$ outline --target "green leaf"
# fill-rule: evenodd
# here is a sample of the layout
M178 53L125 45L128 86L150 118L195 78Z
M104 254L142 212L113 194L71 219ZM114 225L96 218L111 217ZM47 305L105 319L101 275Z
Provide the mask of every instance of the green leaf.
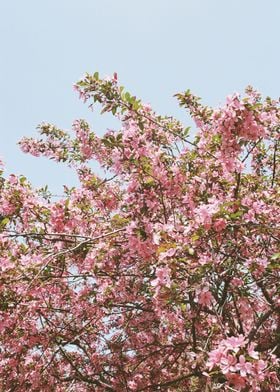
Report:
M93 76L95 78L93 79L99 80L99 72L95 72Z
M130 92L126 92L124 98L125 96L125 100L128 102L130 102L131 98L130 94L128 93Z
M26 177L22 176L20 176L20 184L23 185L26 181L27 180Z
M182 311L185 312L187 309L187 307L185 303L181 303L180 306Z
M6 226L10 221L11 220L7 217L6 216L3 220L2 218L0 225L1 223L1 226Z
M275 260L280 259L280 253L276 253L272 255L271 260Z
M196 241L201 237L196 233L191 236L191 240L195 242Z
M149 188L155 185L156 184L153 178L152 177L148 177L146 178L145 178L144 182L145 186Z
M244 212L245 211L240 210L234 213L231 213L230 216L231 219L236 219L242 216L243 216Z
M186 127L183 131L182 133L184 137L190 136L189 135L191 127Z
M222 138L220 134L216 134L212 137L212 141L215 143L220 143Z
M134 101L133 104L133 110L137 111L139 109L139 105L138 101Z

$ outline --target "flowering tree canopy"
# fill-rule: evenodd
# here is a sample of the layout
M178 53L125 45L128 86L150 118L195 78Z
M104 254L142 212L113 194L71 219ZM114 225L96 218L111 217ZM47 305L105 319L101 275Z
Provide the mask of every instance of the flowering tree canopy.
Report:
M98 137L84 120L75 120L71 134L45 122L39 126L40 139L25 138L19 143L24 152L66 163L78 174L80 186L71 189L65 186L62 198L54 199L47 189L35 190L24 176L5 175L1 165L0 200L0 365L0 391L180 391L275 391L279 382L280 333L279 260L280 207L279 148L280 109L278 101L262 97L249 86L244 97L236 94L227 98L225 105L216 109L204 106L189 91L176 95L180 105L189 112L197 127L195 136L172 117L157 115L154 111L119 85L116 73L112 78L102 79L96 73L85 77L74 86L82 99L93 108L97 103L104 112L111 112L120 122L120 129ZM102 178L94 173L91 162L98 161L107 174Z

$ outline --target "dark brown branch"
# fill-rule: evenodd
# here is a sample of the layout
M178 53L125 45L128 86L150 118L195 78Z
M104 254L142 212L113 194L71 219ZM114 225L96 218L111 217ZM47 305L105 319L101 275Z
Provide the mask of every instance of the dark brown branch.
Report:
M162 390L158 388L165 388L170 386L174 386L182 381L192 377L201 377L202 375L200 371L195 371L186 375L183 375L172 380L166 382L155 384L151 384L143 388L139 389L139 392L141 391L150 390Z
M259 329L263 324L274 312L271 308L270 310L263 314L258 320L256 324L251 330L248 335L248 343L252 342L256 334Z

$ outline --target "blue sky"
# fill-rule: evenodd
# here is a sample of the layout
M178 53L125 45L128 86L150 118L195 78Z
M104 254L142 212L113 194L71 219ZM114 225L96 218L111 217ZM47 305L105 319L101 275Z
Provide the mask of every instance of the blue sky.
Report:
M150 103L159 113L175 115L183 121L189 121L183 110L178 108L172 94L189 88L209 105L221 104L227 95L237 91L242 92L249 83L265 94L279 98L279 67L280 63L279 34L280 0L135 0L0 0L0 43L1 47L0 74L0 133L1 137L0 154L6 164L7 172L25 174L35 186L49 185L54 192L60 192L62 184L76 184L73 174L65 167L41 158L35 158L21 153L16 143L22 136L36 136L36 125L43 121L53 123L64 129L69 129L75 118L86 118L95 131L100 134L115 124L110 117L100 118L97 112L91 113L79 99L71 87L84 73L97 71L104 76L117 72L121 83L130 91Z

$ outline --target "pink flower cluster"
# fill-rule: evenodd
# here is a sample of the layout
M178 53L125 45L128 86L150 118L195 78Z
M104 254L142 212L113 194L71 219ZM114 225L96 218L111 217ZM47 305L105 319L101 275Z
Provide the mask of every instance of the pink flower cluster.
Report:
M224 107L214 109L203 106L199 99L188 91L177 95L180 104L189 110L199 130L194 140L189 138L187 129L172 117L158 115L148 106L119 86L117 75L103 79L96 73L86 75L76 86L81 98L90 104L99 103L103 112L111 112L121 124L117 131L109 130L101 137L95 134L85 120L76 120L70 133L46 123L39 125L40 139L24 138L20 144L24 152L66 163L76 172L80 183L75 189L65 186L63 194L58 198L43 190L34 190L24 176L6 175L0 169L0 391L58 392L73 391L87 392L122 391L231 391L275 392L279 384L279 239L280 195L279 146L280 113L279 102L268 99L264 100L249 87L244 98L236 94L228 98ZM105 175L94 174L92 160L98 161Z

